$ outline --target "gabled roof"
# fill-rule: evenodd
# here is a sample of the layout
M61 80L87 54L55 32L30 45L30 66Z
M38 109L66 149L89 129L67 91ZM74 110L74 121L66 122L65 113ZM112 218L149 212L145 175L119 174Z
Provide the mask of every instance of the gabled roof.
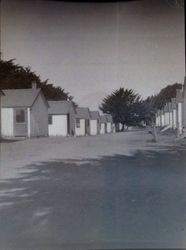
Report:
M99 120L100 118L100 116L99 111L90 111L90 119L93 120Z
M107 122L111 122L112 124L113 121L112 116L110 114L106 114L106 116Z
M90 119L90 115L89 108L83 107L77 107L76 110L76 118L85 119Z
M73 109L73 105L71 101L50 101L48 102L50 107L49 106L48 113L52 115L53 114L69 114Z
M1 101L2 107L32 107L32 106L37 98L41 91L41 89L6 89L4 90L3 91L5 95L5 96L2 97L2 103ZM46 100L47 106L48 104Z
M105 115L101 115L100 118L100 122L103 123L107 123L107 119Z

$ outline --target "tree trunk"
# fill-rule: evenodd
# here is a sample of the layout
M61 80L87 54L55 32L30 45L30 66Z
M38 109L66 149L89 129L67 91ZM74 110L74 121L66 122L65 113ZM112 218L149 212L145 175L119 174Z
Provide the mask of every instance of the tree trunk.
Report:
M120 131L124 132L125 128L125 124L123 122L122 125L122 130Z

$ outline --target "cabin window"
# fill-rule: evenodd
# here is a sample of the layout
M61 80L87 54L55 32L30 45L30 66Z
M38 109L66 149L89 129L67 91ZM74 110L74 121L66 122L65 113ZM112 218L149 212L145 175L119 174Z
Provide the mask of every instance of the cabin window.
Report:
M25 110L23 109L17 109L15 110L16 114L16 123L25 123L26 121L26 117Z
M78 117L76 120L76 127L79 128L80 128L80 119Z
M48 118L48 124L51 125L53 124L52 115L49 115Z

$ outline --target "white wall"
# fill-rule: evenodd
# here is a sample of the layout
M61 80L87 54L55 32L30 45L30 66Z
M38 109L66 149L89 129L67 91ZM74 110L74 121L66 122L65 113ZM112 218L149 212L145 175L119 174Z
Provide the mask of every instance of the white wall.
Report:
M177 120L177 126L178 132L180 135L183 131L183 122L182 118L183 114L183 109L182 105L184 105L182 103L178 103L178 107Z
M80 119L80 128L75 127L75 132L76 136L84 136L85 134L85 120L84 119Z
M165 123L166 127L168 125L170 125L170 117L169 112L165 112Z
M30 111L31 128L31 136L48 136L48 108L45 101L43 94L40 94L34 104Z
M90 120L90 135L97 135L98 133L98 125L97 120Z
M112 131L112 124L109 122L107 122L107 133L111 133Z
M100 134L105 134L106 132L106 124L105 123L101 123L100 132Z
M171 110L169 113L169 123L172 128L173 128L173 112Z
M122 128L122 124L120 122L119 124L119 130L123 129Z
M159 127L160 125L160 116L156 116L156 126Z
M27 108L27 134L30 139L31 135L31 121L30 118L31 120L30 108Z
M49 136L67 136L68 134L68 116L66 115L52 115L52 124L50 124L48 125L49 131Z
M175 109L173 109L173 129L176 129L177 123L176 121L177 117L176 119L177 114L177 110Z
M156 114L156 120L155 121L157 127L158 125L158 116Z
M164 114L161 114L161 125L162 127L165 126L165 118Z
M14 123L13 119L14 117L13 108L2 108L1 117L1 123L2 133L2 137L13 137L14 135Z

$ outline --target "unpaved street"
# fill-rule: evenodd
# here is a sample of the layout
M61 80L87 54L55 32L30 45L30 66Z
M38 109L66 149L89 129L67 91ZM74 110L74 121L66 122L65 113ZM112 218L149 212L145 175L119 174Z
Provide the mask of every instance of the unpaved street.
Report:
M138 131L91 137L77 138L42 138L12 143L1 143L0 173L0 249L4 250L25 249L33 250L56 249L111 249L135 247L142 248L169 247L186 247L186 197L185 193L186 187L186 148L172 137L160 137L158 143L151 142L152 137L145 131Z

